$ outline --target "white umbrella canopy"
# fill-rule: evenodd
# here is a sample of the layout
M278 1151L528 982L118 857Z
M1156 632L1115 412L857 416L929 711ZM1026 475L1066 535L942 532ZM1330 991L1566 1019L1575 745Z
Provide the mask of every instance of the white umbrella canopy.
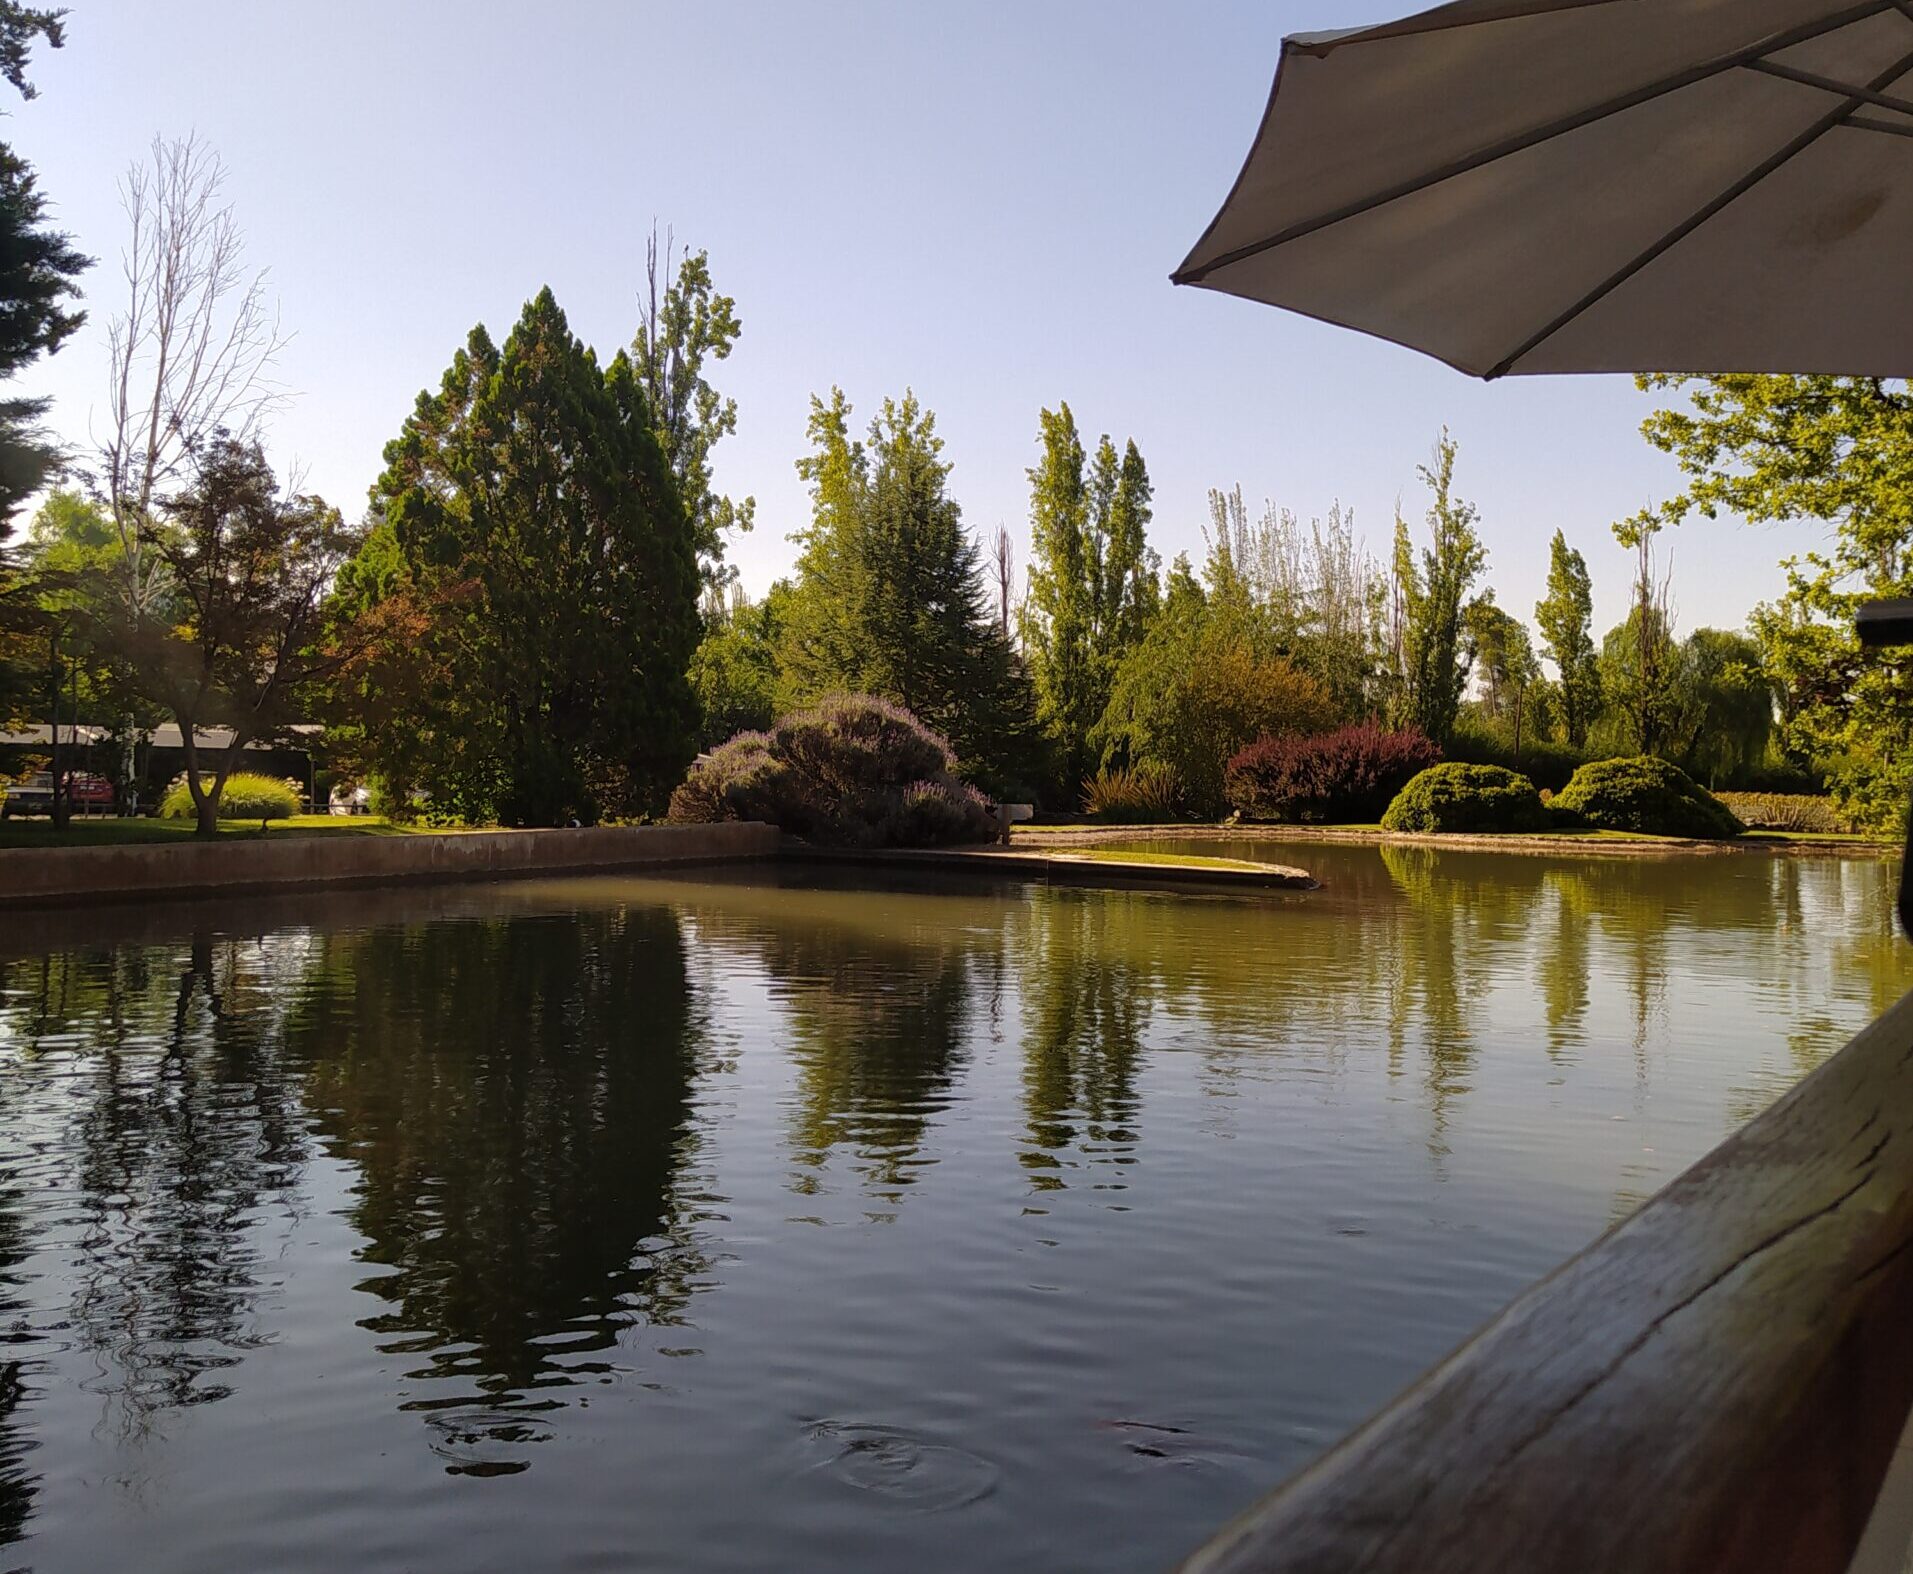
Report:
M1263 123L1234 189L1174 280L1252 298L1413 347L1477 377L1570 372L1805 372L1897 377L1913 371L1913 0L1459 0L1398 22L1287 39Z

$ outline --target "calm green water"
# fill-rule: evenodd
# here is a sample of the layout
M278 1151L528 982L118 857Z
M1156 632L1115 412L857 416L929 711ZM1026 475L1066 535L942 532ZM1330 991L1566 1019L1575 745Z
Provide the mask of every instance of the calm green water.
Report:
M1248 899L980 885L874 885L811 871L680 882L619 878L0 919L0 1568L95 1571L1159 1569L1346 1430L1521 1289L1746 1120L1913 981L1913 951L1890 938L1890 864L1745 856L1658 862L1259 844L1326 877L1324 892Z

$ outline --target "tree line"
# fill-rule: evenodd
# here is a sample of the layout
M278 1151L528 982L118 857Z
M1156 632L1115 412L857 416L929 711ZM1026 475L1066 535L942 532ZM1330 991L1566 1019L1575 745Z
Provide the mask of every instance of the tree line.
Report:
M1913 412L1903 391L1859 379L1650 379L1692 393L1692 409L1659 411L1646 434L1686 467L1686 491L1615 528L1636 559L1626 620L1596 641L1586 560L1555 531L1546 590L1530 621L1496 600L1476 509L1457 490L1457 444L1444 432L1418 476L1426 494L1418 530L1398 507L1387 555L1371 556L1344 509L1314 520L1213 490L1200 564L1153 549L1154 492L1139 444L1083 429L1066 401L1038 412L1029 481L1028 572L1017 584L1014 537L999 529L988 561L964 523L934 415L908 388L861 421L841 388L813 399L799 471L811 494L794 573L751 602L725 557L756 507L716 491L712 456L738 415L711 379L743 331L704 254L652 236L631 342L602 363L544 289L499 342L479 324L400 425L360 521L280 476L266 449L282 340L206 146L160 141L127 175L126 289L110 322L106 433L91 456L64 454L36 434L33 401L0 402L0 514L8 515L64 466L69 475L0 564L0 698L9 717L103 718L127 742L162 717L179 723L204 828L243 749L318 720L340 770L378 781L390 807L477 822L549 824L657 814L694 754L831 690L869 691L899 702L951 739L966 775L986 791L1073 811L1098 775L1148 767L1198 816L1221 813L1224 762L1256 737L1365 719L1418 729L1453 755L1556 771L1597 753L1657 753L1722 786L1780 772L1825 782L1864 819L1897 815L1912 773L1903 747L1913 710L1891 653L1862 653L1847 624L1858 596L1907 590L1913 525L1898 480ZM1754 612L1750 632L1701 629L1679 638L1656 536L1681 518L1727 509L1754 519L1811 516L1836 522L1835 548L1789 564L1786 595ZM0 155L0 221L27 262L0 286L21 309L0 316L0 376L56 349L81 319L70 303L86 261L48 223L30 171ZM58 14L0 7L7 78L25 93L26 45L62 42ZM228 747L196 743L213 726L232 729Z

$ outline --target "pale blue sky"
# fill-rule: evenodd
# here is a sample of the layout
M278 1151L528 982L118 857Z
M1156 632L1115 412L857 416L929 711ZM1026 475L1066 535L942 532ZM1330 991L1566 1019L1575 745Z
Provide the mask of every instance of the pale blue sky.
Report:
M787 568L807 500L796 475L809 393L840 383L862 415L909 384L937 414L968 525L980 535L1002 520L1027 543L1026 484L1039 406L1067 398L1086 430L1137 438L1156 482L1156 547L1199 556L1207 488L1236 482L1308 516L1341 499L1374 549L1384 548L1396 497L1420 519L1416 470L1444 422L1461 442L1460 489L1479 504L1499 601L1529 616L1557 524L1589 556L1603 628L1625 610L1627 564L1608 523L1671 489L1673 469L1637 436L1646 404L1625 379L1516 379L1484 386L1408 351L1166 281L1227 190L1257 123L1283 33L1381 19L1413 8L1413 0L1239 0L1196 7L1076 0L1072 3L563 3L71 0L69 47L34 59L41 98L17 107L3 131L39 169L62 222L100 262L86 281L94 321L29 382L56 397L55 426L82 445L101 397L122 230L115 181L154 136L198 131L227 161L231 197L294 338L281 367L296 398L274 424L274 458L304 464L310 484L356 515L386 442L477 320L502 337L525 299L549 282L578 333L607 356L631 336L646 233L654 216L709 252L718 286L736 297L745 335L717 378L740 402L739 432L718 454L719 484L758 497L758 529L733 552L753 593ZM1682 626L1733 625L1781 584L1776 561L1818 532L1695 523L1674 537L1674 589Z

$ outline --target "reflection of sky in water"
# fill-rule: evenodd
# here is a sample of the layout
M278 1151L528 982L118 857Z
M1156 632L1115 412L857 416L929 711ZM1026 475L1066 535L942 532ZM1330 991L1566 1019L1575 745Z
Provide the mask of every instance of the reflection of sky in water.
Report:
M1324 891L1253 898L940 885L872 890L827 874L529 883L40 918L0 942L0 1532L35 1569L662 1567L1162 1567L1258 1491L1339 1435L1497 1307L1765 1105L1913 981L1891 929L1889 864L1748 856L1649 861L1260 844L1253 850L1316 870Z

